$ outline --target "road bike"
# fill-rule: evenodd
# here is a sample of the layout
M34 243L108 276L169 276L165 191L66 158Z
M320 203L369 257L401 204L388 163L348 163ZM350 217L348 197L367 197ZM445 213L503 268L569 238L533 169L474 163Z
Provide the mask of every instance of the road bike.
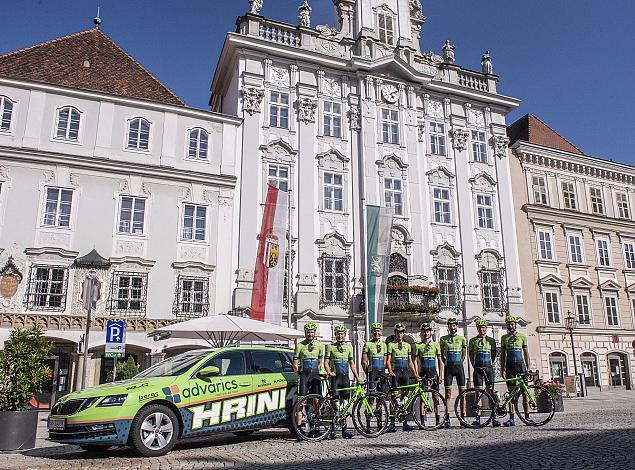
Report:
M421 430L435 430L441 428L444 420L448 413L447 404L445 398L434 387L436 379L423 378L412 384L396 387L388 386L388 391L385 395L387 400L390 404L391 419L402 423L410 415ZM397 397L403 392L406 392L406 396L401 399ZM389 380L388 376L383 380ZM437 416L441 418L437 421Z
M484 374L486 389L474 388L469 388L463 391L458 395L454 406L456 415L462 425L469 428L477 429L488 425L495 416L502 418L506 416L509 405L513 404L517 415L524 424L531 426L542 426L546 424L553 418L555 410L555 402L549 391L542 386L528 383L532 376L528 374L522 374L512 377L491 382L484 368L475 368L478 372ZM511 390L503 395L502 400L498 392L490 392L496 383L512 384ZM466 417L460 413L461 400L465 400ZM467 418L480 418L471 422ZM519 404L519 398L522 403L522 412Z
M351 392L348 399L334 399L328 380L326 396L314 394L299 397L293 408L291 419L294 433L301 439L308 441L319 441L326 438L337 428L345 426L351 417L354 427L360 435L371 438L378 437L387 430L389 423L389 409L384 397L380 393L368 392L364 389L365 383L356 383L355 386L335 389L339 392ZM300 416L300 421L296 418Z

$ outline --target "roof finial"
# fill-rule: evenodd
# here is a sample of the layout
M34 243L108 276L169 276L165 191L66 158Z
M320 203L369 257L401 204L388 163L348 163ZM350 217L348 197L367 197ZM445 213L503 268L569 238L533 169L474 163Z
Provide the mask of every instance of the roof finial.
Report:
M93 23L95 24L95 28L98 29L99 29L99 27L102 22L101 18L100 17L100 8L98 5L97 10L97 14L95 18L93 18Z

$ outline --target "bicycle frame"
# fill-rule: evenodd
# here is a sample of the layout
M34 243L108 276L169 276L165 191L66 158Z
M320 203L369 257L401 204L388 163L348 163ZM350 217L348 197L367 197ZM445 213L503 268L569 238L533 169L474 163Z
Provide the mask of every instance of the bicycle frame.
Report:
M425 393L423 393L426 389L421 386L421 381L414 384L395 387L390 387L390 392L398 391L405 389L412 389L408 391L406 402L400 407L404 410L408 410L411 406L416 398L420 397L423 403L427 407L431 406L427 399Z
M339 392L346 391L353 391L350 396L346 401L343 407L336 410L339 416L340 417L349 415L352 407L358 398L362 398L362 402L367 413L374 417L374 411L371 406L367 398L366 393L360 383L356 383L356 385L352 387L338 388L334 390ZM329 389L328 397L331 401L335 400L332 395L330 388Z
M531 405L535 407L536 403L535 399L530 393L523 376L516 376L506 379L496 380L492 382L488 380L487 375L484 375L487 388L493 390L496 383L514 383L515 385L513 389L509 392L507 397L502 404L498 403L500 406L505 407L509 406L518 395L521 394L527 397Z

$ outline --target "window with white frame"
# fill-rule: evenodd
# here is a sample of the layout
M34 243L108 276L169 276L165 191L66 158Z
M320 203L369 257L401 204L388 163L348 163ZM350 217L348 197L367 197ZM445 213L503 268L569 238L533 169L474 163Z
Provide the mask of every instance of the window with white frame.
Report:
M437 278L437 285L439 289L439 302L441 307L450 308L454 308L458 306L457 285L457 267L451 267L437 266L436 270Z
M624 248L624 252L626 267L629 269L635 269L635 244L632 242L626 242L623 244Z
M334 137L340 138L342 134L341 124L342 114L341 104L329 101L325 101L323 105L323 121L324 135Z
M128 120L128 130L127 149L145 151L149 149L150 123L144 118L139 117Z
M576 308L578 319L579 325L590 325L591 323L589 296L588 294L576 294L575 298L576 300Z
M597 239L597 246L598 264L601 266L611 266L610 253L609 248L609 244L608 240L604 239Z
M630 219L630 213L628 201L628 195L625 193L616 193L616 198L618 213L618 217L625 219Z
M538 233L539 255L541 260L553 260L552 237L551 232L543 230L539 230Z
M68 277L68 268L59 266L32 265L31 267L25 302L27 310L37 310L60 311L65 310L66 304Z
M5 96L0 96L0 131L9 131L11 128L11 124L14 102Z
M450 224L451 222L450 190L446 188L433 188L433 193L434 215L436 223L445 224Z
M575 187L572 182L562 182L561 187L562 187L562 191L564 206L565 209L576 210L577 206Z
M486 139L485 132L472 130L471 133L473 160L476 162L484 163L488 163L488 159Z
M601 215L604 214L604 210L602 194L601 188L590 187L590 193L591 205L592 213Z
M385 207L392 207L395 215L403 216L403 196L402 183L401 179L395 178L385 178L384 182Z
M322 256L321 259L321 300L323 304L345 304L348 300L348 259L328 256Z
M283 191L289 191L289 167L284 165L269 163L268 166L267 183Z
M583 258L582 241L580 236L576 234L569 234L568 239L570 259L571 263L583 263Z
M55 188L47 187L45 191L45 203L43 219L42 225L60 227L69 227L70 225L73 191L69 189Z
M535 204L548 204L546 183L545 182L545 178L542 176L533 175L532 178L532 186Z
M394 19L392 15L388 13L384 12L379 12L377 15L378 21L378 25L379 41L385 44L393 46L394 42Z
M183 207L182 240L203 241L206 239L206 220L207 206L186 203Z
M382 123L383 143L399 144L399 115L397 111L384 108L381 109Z
M605 296L604 299L607 322L609 326L619 326L619 319L617 303L617 298L611 295L609 296Z
M123 234L142 235L144 230L145 206L145 198L130 196L122 196L121 198L118 233Z
M488 229L494 229L494 216L492 196L484 194L477 194L476 197L477 219L478 225L479 228Z
M343 210L343 194L344 190L343 181L343 175L338 173L328 172L323 172L323 178L324 210L342 212Z
M205 129L199 128L189 130L188 149L188 158L198 160L206 160L208 155L209 133Z
M57 117L55 138L57 139L71 141L78 141L80 122L80 114L79 110L70 106L61 108L57 112Z
M195 318L205 316L209 313L209 278L181 276L180 274L177 279L177 289L176 302L174 308L174 313L176 317L189 318Z
M491 311L500 311L502 307L502 301L501 297L502 291L501 286L502 280L500 271L483 270L481 273L482 297L484 310Z
M430 148L431 154L435 155L446 156L446 148L445 125L437 122L429 122Z
M275 91L271 91L270 96L270 102L269 106L270 110L269 117L269 125L272 127L287 129L289 128L289 94Z
M147 289L148 273L114 271L112 276L110 297L109 302L109 311L113 315L140 317L145 315L147 299Z
M560 323L560 314L558 292L545 292L545 306L547 317L547 321L550 323Z

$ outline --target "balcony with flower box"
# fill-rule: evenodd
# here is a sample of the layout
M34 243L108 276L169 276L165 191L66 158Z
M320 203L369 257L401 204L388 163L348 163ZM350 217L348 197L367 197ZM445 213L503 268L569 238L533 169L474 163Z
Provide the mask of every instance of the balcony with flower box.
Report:
M424 320L433 320L439 310L438 298L439 290L437 287L432 287L413 285L402 285L388 284L386 291L386 302L384 308L384 312L385 316L405 318L410 318L415 317Z

